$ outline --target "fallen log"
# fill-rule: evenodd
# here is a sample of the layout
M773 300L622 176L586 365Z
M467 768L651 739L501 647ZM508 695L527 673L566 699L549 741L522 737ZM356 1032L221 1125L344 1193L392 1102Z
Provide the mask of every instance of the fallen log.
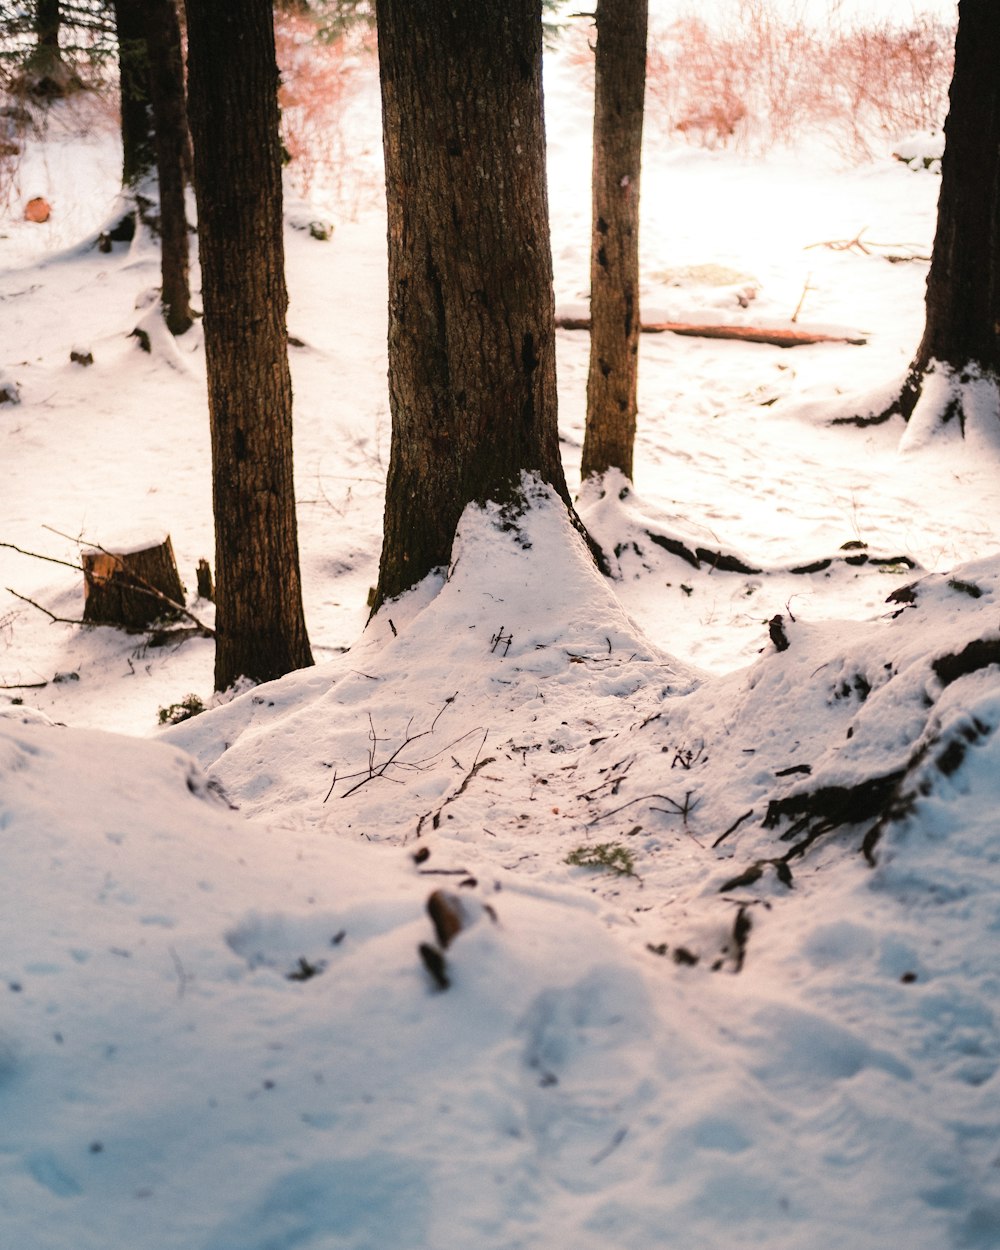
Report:
M868 337L858 334L835 333L817 330L807 330L795 326L781 327L749 326L724 324L673 322L643 322L640 327L643 333L671 333L694 337L740 341L765 344L784 348L825 343L837 343L851 345L865 345ZM556 316L556 328L570 330L590 330L590 317Z

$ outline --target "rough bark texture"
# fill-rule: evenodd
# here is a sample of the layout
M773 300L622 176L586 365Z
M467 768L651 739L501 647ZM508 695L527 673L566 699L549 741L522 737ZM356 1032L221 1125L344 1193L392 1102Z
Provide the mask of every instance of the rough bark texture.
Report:
M945 136L937 226L927 286L925 331L896 411L909 418L921 393L924 374L935 360L960 375L970 366L984 374L1000 377L1000 80L995 59L1000 42L1000 5L994 0L960 0L954 71Z
M180 581L170 537L166 536L162 541L145 548L123 552L91 550L82 552L82 564L85 576L85 600L83 621L113 625L131 629L141 629L162 617L177 614L160 595L176 604L184 606L184 589Z
M216 689L226 688L242 676L261 682L312 663L302 608L293 479L292 442L292 395L287 350L280 153L273 20L269 0L187 0L189 55L189 110L193 142L213 460L213 495L216 529Z
M123 148L122 183L126 187L134 186L153 169L155 158L152 117L149 90L149 64L146 40L144 0L113 0L118 48L122 148Z
M570 504L559 454L555 373L555 339L542 106L540 0L377 0L377 14L388 212L389 292L389 390L393 426L381 567L374 608L449 561L457 521L469 501L507 500L516 492L523 470L534 471Z
M160 206L161 265L162 299L166 324L174 335L183 334L193 323L190 301L189 272L189 242L185 203L185 180L187 129L181 37L176 0L145 0L146 36L149 70L148 81L155 135L154 139Z
M587 391L587 412L581 471L584 478L616 468L632 478L637 404L638 345L640 332L638 231L647 29L647 0L598 0L596 12L597 30L592 192L593 198L593 225L591 263L591 351Z

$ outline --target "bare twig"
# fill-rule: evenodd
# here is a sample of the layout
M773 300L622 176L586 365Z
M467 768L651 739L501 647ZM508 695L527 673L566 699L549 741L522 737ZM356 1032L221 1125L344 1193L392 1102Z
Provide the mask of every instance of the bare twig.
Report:
M752 817L754 813L752 808L740 817L728 828L711 844L713 849L717 847L743 823L748 819Z
M29 557L53 563L82 572L82 565L69 562L39 553L29 551L9 542L0 542L0 547L13 550Z
M612 775L591 790L575 796L580 800L591 799L602 791L609 786L611 795L618 795L621 784L635 760L635 755L620 761L612 766ZM622 770L619 772L614 772L617 768Z
M27 683L0 684L0 690L37 689L45 688L48 684L47 680L42 682Z
M863 255L873 255L873 249L888 251L899 248L910 249L913 254L909 256L890 255L886 257L891 261L910 260L930 260L916 249L921 245L899 242L876 242L861 238L867 229L866 225L853 238L846 240L832 240L820 241L807 245L805 250L824 247L834 251L855 251Z
M40 604L26 596L20 594L9 587L6 587L7 592L20 600L29 604L49 617L52 623L65 623L78 626L83 626L89 623L80 619L70 618L64 618L56 615Z
M800 313L804 303L807 293L813 289L810 284L811 274L806 277L799 300L793 313L790 319L793 324L797 322Z
M187 983L192 979L186 971L175 949L172 945L168 950L172 960L178 980L178 998L183 998Z
M687 791L682 805L670 796L655 793L640 796L596 817L588 822L588 828L616 814L637 803L655 799L668 803L673 810L665 813L681 815L686 827L688 815L694 811L700 801L697 799L691 802L692 791ZM665 811L657 808L652 810Z
M481 769L494 762L496 757L479 758L488 736L488 730L484 730L482 739L472 765L465 775L459 787L451 794L444 799L432 816L432 826L435 830L439 828L443 809L461 796ZM416 833L419 838L423 826L430 813L424 813L418 822Z
M369 717L370 728L367 770L345 775L345 781L360 776L359 780L342 794L340 798L346 798L372 780L380 778L395 782L396 778L387 776L387 770L393 766L404 769L418 769L431 759L450 749L469 734L464 734L424 760L402 761L397 758L411 743L433 733L440 718L457 697L457 693L446 699L428 728L416 734L411 733L412 718L408 721L403 740L382 763L376 763L377 743L387 740L378 738L370 712ZM336 775L324 801L330 797L337 780Z

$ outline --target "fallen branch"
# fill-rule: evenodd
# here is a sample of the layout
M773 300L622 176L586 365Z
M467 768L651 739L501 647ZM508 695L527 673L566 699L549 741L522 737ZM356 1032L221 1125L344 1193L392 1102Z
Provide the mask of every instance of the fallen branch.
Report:
M1000 664L1000 638L976 639L967 644L960 653L943 655L934 660L932 664L933 671L943 686L947 686L959 678L990 666Z
M826 343L835 343L851 345L866 345L867 336L804 330L794 326L750 326L723 324L672 322L643 322L640 327L642 333L672 333L684 336L750 342L785 348ZM591 318L562 316L555 319L557 328L569 330L591 330Z
M763 570L748 565L738 557L727 553L711 550L703 547L689 548L679 539L673 539L650 530L645 530L646 536L655 544L684 560L698 570L704 564L709 566L709 571L733 572L745 575L759 574Z
M860 254L868 256L873 254L872 249L878 249L886 253L885 258L891 263L914 261L930 262L931 257L915 250L918 245L898 242L888 243L880 243L861 239L868 227L863 227L852 239L820 241L806 246L805 250L821 247L836 251L856 251ZM910 249L910 254L895 252L891 249Z
M58 564L64 567L70 568L79 572L83 572L81 564L76 564L39 553L29 551L9 542L0 542L0 548L10 549L35 559L41 560Z
M52 623L64 623L83 627L88 624L81 619L71 618L64 618L56 615L40 604L26 596L20 594L9 587L6 587L7 592L22 601L27 603L49 617Z

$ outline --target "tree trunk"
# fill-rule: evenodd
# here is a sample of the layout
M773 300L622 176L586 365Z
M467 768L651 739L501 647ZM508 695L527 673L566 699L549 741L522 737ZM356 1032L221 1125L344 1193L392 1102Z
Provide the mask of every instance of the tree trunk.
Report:
M134 188L152 169L154 164L153 127L149 89L149 62L146 38L144 0L113 0L118 47L122 147L123 151L122 186Z
M961 383L976 375L1000 378L1000 78L996 66L996 50L1000 45L1000 7L995 0L960 0L954 71L945 136L937 226L927 285L925 330L900 400L893 408L908 419L921 395L925 375L937 366L944 369ZM953 386L949 405L940 414L944 421L956 415L965 428L962 389Z
M40 51L44 49L47 55L58 62L61 58L59 39L61 23L59 0L36 0L36 24L37 46Z
M82 86L81 81L63 58L60 43L61 17L59 0L36 0L34 21L36 41L20 78L20 86L31 94L42 99L55 99L64 97Z
M541 0L423 0L378 0L376 8L383 111L389 254L389 383L392 432L382 556L374 609L449 561L457 521L468 502L514 499L524 470L536 473L569 503L558 444L554 320L541 87Z
M591 264L591 351L587 391L587 412L581 471L585 479L615 467L632 479L637 403L638 344L640 331L638 230L647 30L647 0L598 0L592 185L593 221Z
M184 607L184 590L179 577L170 537L166 536L160 543L127 551L86 550L81 554L85 578L85 600L83 620L92 623L108 624L129 629L142 629L162 617L177 614L168 601Z
M182 335L192 324L189 279L189 243L185 201L185 176L187 131L181 39L176 0L146 0L146 39L149 69L149 91L154 125L160 216L162 300L166 324L173 335Z
M273 18L269 0L187 0L189 55L189 111L193 141L213 462L213 497L216 527L216 689L225 689L242 676L261 682L313 663L302 608L293 479L291 385L287 349L281 173Z

